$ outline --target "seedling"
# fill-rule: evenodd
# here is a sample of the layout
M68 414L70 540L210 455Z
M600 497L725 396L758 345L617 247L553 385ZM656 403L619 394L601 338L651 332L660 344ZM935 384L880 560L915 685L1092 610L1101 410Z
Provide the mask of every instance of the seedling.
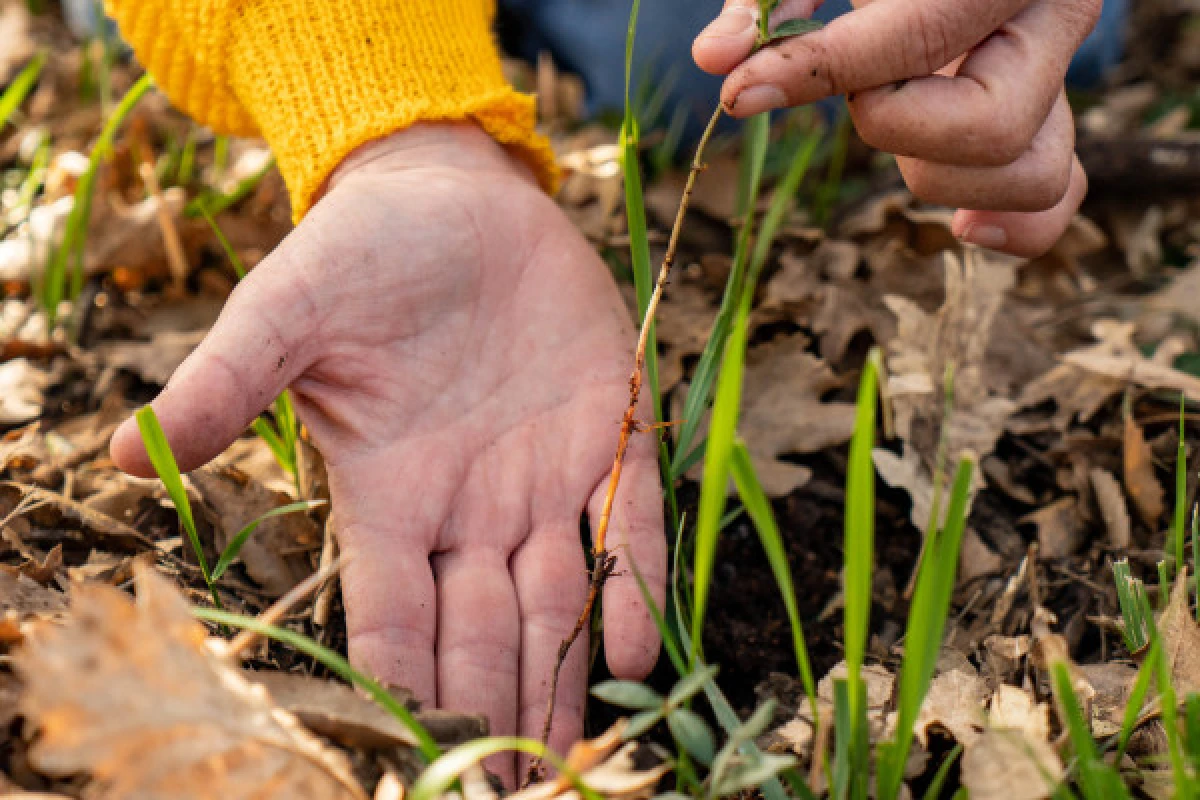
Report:
M1112 567L1122 616L1122 632L1127 649L1132 653L1139 653L1146 647L1150 640L1153 611L1142 581L1133 577L1131 573L1128 560L1123 559L1114 563Z
M214 568L210 571L198 533L192 508L178 465L165 434L152 408L147 405L137 412L136 418L144 446L157 475L164 485L179 517L215 606L219 609L223 608L215 584L238 556L246 543L260 524L268 519L288 514L309 511L321 505L325 501L308 501L295 503L272 509L246 525L233 537L220 555Z
M2 129L36 86L47 59L47 54L43 51L37 54L14 78L0 95L0 129Z
M52 330L57 321L58 308L64 297L74 301L82 291L84 280L84 252L98 171L102 160L108 157L119 129L138 103L154 85L149 74L144 74L131 88L109 116L99 137L90 154L88 167L78 181L74 197L74 203L66 222L63 239L47 263L43 283L42 307L47 319L48 331ZM69 288L67 270L73 264Z

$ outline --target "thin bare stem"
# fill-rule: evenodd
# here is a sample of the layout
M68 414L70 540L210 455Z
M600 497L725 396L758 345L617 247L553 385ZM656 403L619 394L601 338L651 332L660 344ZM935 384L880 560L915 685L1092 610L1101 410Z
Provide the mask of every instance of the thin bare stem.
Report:
M349 559L341 557L321 566L318 570L291 589L258 617L259 621L266 624L275 625L306 597L338 573ZM259 640L260 635L249 629L243 629L226 646L225 655L228 660L236 660Z
M611 516L628 446L633 434L644 428L636 418L644 381L644 371L649 338L664 289L676 259L679 240L698 176L705 169L704 152L723 114L723 107L717 106L698 143L654 290L646 309L637 345L634 368L629 380L630 398L621 426L616 452L601 513L593 538L593 563L585 605L570 635L561 643L551 679L549 696L541 740L547 743L552 725L555 701L561 669L571 648L589 622L598 597L607 579L615 569L616 557L607 550L607 537ZM532 763L527 779L532 782L540 769L540 759Z

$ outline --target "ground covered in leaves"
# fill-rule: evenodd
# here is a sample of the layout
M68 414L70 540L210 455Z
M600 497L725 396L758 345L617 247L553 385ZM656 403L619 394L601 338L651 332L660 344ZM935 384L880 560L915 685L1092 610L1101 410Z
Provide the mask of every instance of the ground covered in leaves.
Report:
M887 375L884 423L874 460L879 475L878 542L868 699L873 726L886 730L913 569L932 511L934 464L943 427L950 452L972 451L981 465L946 646L920 725L912 776L956 744L965 748L956 779L977 797L1046 797L1044 776L1064 769L1044 668L1048 654L1069 653L1098 738L1117 732L1136 666L1121 637L1111 563L1127 557L1136 575L1154 576L1177 499L1174 479L1180 394L1189 402L1183 446L1196 476L1200 366L1200 14L1166 1L1139 3L1130 56L1106 88L1074 98L1092 194L1084 213L1050 255L1028 262L961 248L949 230L950 212L915 204L892 165L850 139L840 179L826 179L839 159L833 128L772 256L753 319L741 429L782 526L818 675L837 670L845 471L859 373L871 346L884 348ZM156 392L209 328L237 277L198 204L212 209L235 254L251 267L290 230L286 194L261 142L218 142L150 94L137 106L100 171L81 263L85 276L77 301L46 306L45 268L62 239L91 147L111 106L140 74L111 43L75 41L52 9L35 16L21 2L0 2L0 88L14 80L38 50L50 54L35 86L0 134L0 627L0 792L84 796L101 784L116 796L147 796L169 784L174 796L393 797L417 769L413 738L389 716L291 648L254 642L235 655L214 651L180 599L204 605L208 594L162 485L118 473L106 454L113 427ZM714 583L705 649L729 698L744 711L766 696L780 701L771 748L810 758L814 722L796 683L787 617L750 522L738 517L725 530ZM709 333L731 263L737 166L736 138L716 145L699 182L658 326L665 407L679 413L684 389ZM578 118L579 86L544 62L536 70L512 64L514 80L538 92L567 176L560 202L629 288L616 132ZM327 496L318 453L302 445L300 481L284 472L263 440L249 433L215 463L188 477L210 563L247 522L284 503ZM226 607L257 615L330 557L327 509L266 520L219 583ZM670 135L647 135L648 207L660 256L686 174L672 164ZM1200 632L1178 596L1161 622L1180 689L1200 692ZM326 584L281 622L336 649L345 643L336 584ZM612 740L579 757L610 769L615 796L648 792L657 777ZM1161 726L1151 718L1128 750L1141 792L1165 796ZM481 736L482 721L425 709L420 717L443 744ZM778 124L776 175L798 135L823 121L800 113ZM695 468L678 487L686 509L696 498ZM943 375L954 368L953 413L946 419ZM592 728L600 734L614 712L596 703ZM1188 477L1187 507L1195 501L1197 480ZM466 794L491 792L478 778ZM136 606L127 592L139 575Z

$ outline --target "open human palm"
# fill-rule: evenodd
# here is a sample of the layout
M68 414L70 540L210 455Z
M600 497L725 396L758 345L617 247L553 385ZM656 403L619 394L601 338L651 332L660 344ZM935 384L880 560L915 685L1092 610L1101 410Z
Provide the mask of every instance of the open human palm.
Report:
M183 469L194 469L219 453L285 388L292 387L297 409L327 462L337 535L348 560L342 575L352 661L384 680L409 687L425 703L489 716L493 732L540 735L557 650L583 608L588 579L580 532L581 515L599 516L627 392L636 334L609 272L558 209L504 151L476 127L423 125L366 147L341 165L324 197L290 236L237 288L207 339L177 372L153 404ZM608 665L619 677L642 678L659 653L655 627L623 558L633 557L661 603L665 560L661 497L653 439L643 435L632 444L614 511L609 547L616 548L619 570L604 590L605 642ZM551 744L561 749L582 733L587 647L579 643L564 665ZM113 438L117 463L134 474L153 475L134 425L126 423ZM515 764L492 763L511 783Z

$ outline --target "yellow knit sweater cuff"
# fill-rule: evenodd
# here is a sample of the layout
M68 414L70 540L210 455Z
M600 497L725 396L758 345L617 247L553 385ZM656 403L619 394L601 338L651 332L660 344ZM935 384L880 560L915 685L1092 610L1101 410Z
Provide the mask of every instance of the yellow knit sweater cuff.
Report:
M219 132L244 135L260 132L271 145L290 190L296 219L305 215L331 171L357 146L422 121L474 121L530 165L548 191L552 191L557 176L553 154L547 142L536 134L534 98L515 92L505 80L490 30L495 0L109 0L109 6L125 35L168 96L184 110Z

